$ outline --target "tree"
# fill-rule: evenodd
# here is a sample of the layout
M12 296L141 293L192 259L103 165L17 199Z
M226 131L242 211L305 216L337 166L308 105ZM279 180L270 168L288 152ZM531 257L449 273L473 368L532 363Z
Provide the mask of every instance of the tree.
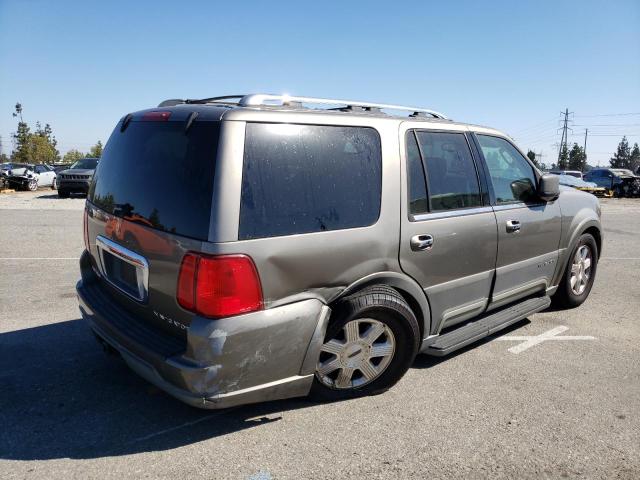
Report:
M90 150L87 155L89 157L96 158L100 158L102 155L103 150L103 146L100 140L99 140Z
M640 168L640 149L638 145L638 143L635 143L630 155L630 165L634 172L637 172Z
M12 133L12 139L14 143L14 150L12 154L12 161L19 163L28 163L29 159L28 153L28 142L31 135L30 129L26 122L23 121L22 112L22 105L18 102L15 106L15 110L12 115L20 118L16 132Z
M610 166L613 168L623 168L627 169L631 168L631 154L628 142L625 135L620 142L617 148L616 152L610 160Z
M9 158L6 154L2 153L0 155L0 163L7 163L9 162Z
M85 154L76 149L72 149L67 152L66 153L63 158L63 162L66 163L74 163L79 160L83 158L85 158Z
M40 122L36 122L36 131L32 133L29 126L23 119L23 106L18 102L15 106L15 110L12 116L20 118L16 132L11 135L15 146L12 156L13 161L21 163L53 163L59 159L59 153L56 148L57 142L53 134L51 126L47 123L43 128Z
M575 170L584 171L586 164L586 155L583 148L576 143L575 142L572 148L569 153L568 168L571 170Z
M569 160L569 156L568 151L566 144L563 144L559 159L557 166L559 169L564 170L568 169Z

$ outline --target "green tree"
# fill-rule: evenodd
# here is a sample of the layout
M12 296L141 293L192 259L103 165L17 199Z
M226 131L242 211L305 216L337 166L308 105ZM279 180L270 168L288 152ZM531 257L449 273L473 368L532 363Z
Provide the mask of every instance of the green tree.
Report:
M0 153L0 163L8 163L10 159L9 158L6 154L2 153L1 155Z
M640 169L640 149L638 145L638 143L635 143L630 155L630 164L633 171L637 173Z
M563 144L557 166L559 169L564 170L568 169L569 161L569 155L568 150L566 144Z
M90 150L87 155L89 157L95 158L99 158L102 156L103 148L101 141L98 141Z
M48 123L43 127L40 122L36 122L36 127L33 133L28 125L24 120L22 115L23 111L22 105L18 102L15 106L14 117L19 117L17 130L12 135L15 146L12 156L12 160L16 162L27 163L51 163L59 160L59 153L56 147L57 143L51 127Z
M65 153L63 160L64 163L74 163L79 160L83 158L85 158L86 155L76 149L72 149Z
M29 163L29 157L28 144L31 134L30 129L26 122L23 121L22 112L22 105L18 102L15 106L15 111L12 113L13 117L19 117L19 120L16 132L12 133L12 137L15 147L12 154L12 161L19 163Z
M575 170L584 171L586 163L586 155L583 148L576 143L575 142L569 153L568 168L571 170Z
M631 153L629 145L625 135L620 142L617 148L616 152L610 160L610 166L613 168L623 168L627 169L631 168Z
M46 137L35 134L30 136L27 144L27 148L29 163L33 163L37 164L42 163L54 163L59 158L58 151L51 144Z

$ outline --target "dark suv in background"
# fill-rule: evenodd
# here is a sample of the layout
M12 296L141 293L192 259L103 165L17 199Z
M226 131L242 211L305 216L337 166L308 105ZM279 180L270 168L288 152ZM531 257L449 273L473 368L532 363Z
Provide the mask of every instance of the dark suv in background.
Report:
M58 189L58 196L61 198L66 198L73 193L79 193L88 194L89 186L99 161L99 158L85 158L77 161L68 169L60 171L57 175Z

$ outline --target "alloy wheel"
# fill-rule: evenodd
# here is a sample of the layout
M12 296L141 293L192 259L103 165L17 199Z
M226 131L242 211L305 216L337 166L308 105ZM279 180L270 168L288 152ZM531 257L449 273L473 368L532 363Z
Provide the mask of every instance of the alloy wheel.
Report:
M591 276L592 264L592 252L588 245L581 245L576 252L572 263L570 279L570 285L572 292L576 295L582 295L588 285Z
M386 324L377 320L368 318L349 320L335 336L322 345L320 357L316 369L316 375L322 384L333 389L347 389L361 387L380 377L392 360L396 349L396 341L392 331Z

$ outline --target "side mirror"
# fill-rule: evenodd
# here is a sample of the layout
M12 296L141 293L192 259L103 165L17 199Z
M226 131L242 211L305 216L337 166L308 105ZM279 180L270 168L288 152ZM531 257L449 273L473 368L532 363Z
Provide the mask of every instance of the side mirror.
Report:
M559 184L559 177L555 175L543 174L539 181L538 190L538 194L539 198L547 202L557 199L560 193Z

